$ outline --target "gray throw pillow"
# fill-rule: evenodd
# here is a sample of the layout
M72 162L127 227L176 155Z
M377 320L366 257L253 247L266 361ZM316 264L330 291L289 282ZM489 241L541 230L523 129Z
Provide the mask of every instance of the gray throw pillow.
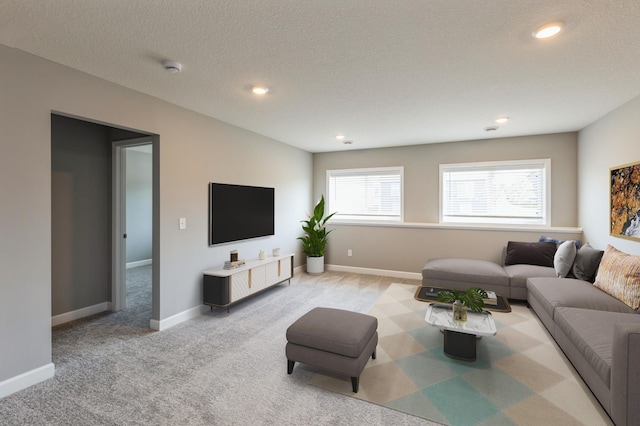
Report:
M571 270L577 253L575 242L571 240L565 241L559 245L556 252L554 256L554 268L558 277L565 278Z
M556 243L550 242L518 242L508 241L504 265L524 264L535 265L550 267L554 267L554 256L557 248Z
M589 243L585 243L577 252L575 260L572 269L573 275L577 278L585 281L594 282L596 273L604 252L603 250L598 250L592 247Z

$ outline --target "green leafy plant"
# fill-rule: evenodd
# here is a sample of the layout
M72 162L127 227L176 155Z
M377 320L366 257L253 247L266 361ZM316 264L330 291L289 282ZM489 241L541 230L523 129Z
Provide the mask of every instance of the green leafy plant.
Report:
M325 209L324 205L325 203L323 194L320 200L314 208L313 213L307 220L301 221L303 231L307 234L297 239L302 241L304 253L310 257L319 257L324 256L325 249L328 239L328 234L333 231L326 231L326 223L336 212L332 213L324 217Z
M487 298L488 296L486 291L477 287L473 287L463 291L451 290L440 291L437 295L437 300L446 303L452 303L458 300L464 304L468 308L476 312L482 312L484 305L483 299Z

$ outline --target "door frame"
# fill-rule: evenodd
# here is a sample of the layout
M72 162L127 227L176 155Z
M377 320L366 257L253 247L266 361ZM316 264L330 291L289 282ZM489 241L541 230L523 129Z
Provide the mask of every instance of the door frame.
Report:
M125 149L136 146L151 145L152 149L152 159L153 179L152 188L153 196L152 219L153 223L152 242L152 304L155 312L157 301L156 292L157 262L157 225L157 170L157 136L152 135L139 138L129 139L112 142L112 275L111 298L111 310L115 312L126 308L126 162Z

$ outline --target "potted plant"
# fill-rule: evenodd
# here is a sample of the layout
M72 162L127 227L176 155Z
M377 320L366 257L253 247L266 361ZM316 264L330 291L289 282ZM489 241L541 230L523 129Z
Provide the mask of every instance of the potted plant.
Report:
M488 297L486 291L477 287L473 287L463 291L455 290L448 290L440 291L437 295L437 300L441 302L453 304L453 310L454 320L463 321L467 320L466 309L468 308L475 312L482 312L484 305L484 299Z
M297 238L302 241L304 253L307 255L307 272L311 274L319 274L324 272L324 254L328 235L331 231L326 231L326 223L335 213L335 212L325 216L324 199L323 194L320 200L314 208L313 213L307 220L300 221L303 223L302 228L305 233L303 237Z

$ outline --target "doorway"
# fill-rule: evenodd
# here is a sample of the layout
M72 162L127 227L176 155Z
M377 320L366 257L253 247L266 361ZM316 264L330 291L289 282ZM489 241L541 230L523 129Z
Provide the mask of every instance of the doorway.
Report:
M146 178L147 184L151 173L151 184L147 186L147 216L145 220L151 247L146 249L147 276L151 276L146 302L150 306L143 321L135 321L141 327L157 329L159 310L159 176L158 135L139 132L64 114L51 113L52 194L52 325L54 326L106 311L122 311L127 305L126 299L117 299L120 289L126 290L126 247L121 250L122 256L115 250L125 235L114 224L120 215L116 208L115 165L117 147L129 148L136 145L147 152L142 155L151 160L146 166L149 170ZM117 316L126 322L129 314ZM120 277L113 271L124 271Z

